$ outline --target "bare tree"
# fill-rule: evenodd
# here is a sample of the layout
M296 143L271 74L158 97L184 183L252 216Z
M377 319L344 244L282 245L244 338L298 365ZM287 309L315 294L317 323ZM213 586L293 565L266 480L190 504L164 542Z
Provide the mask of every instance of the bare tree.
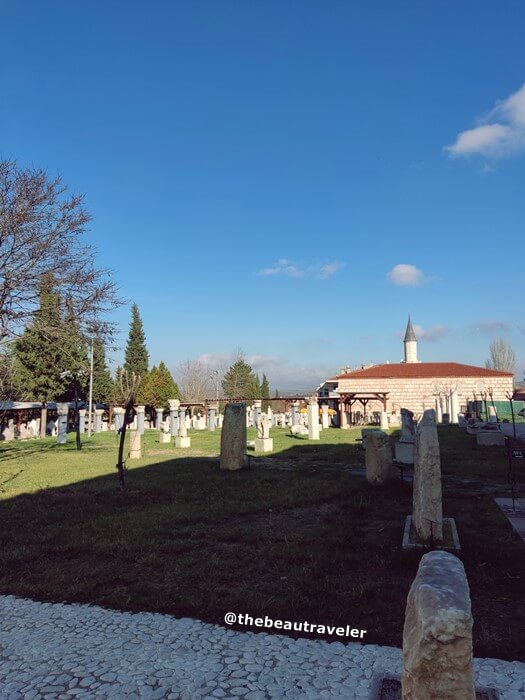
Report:
M120 487L122 491L126 490L125 474L126 470L123 456L127 426L132 423L135 415L135 405L136 397L141 381L141 377L133 372L129 373L127 370L121 370L117 379L119 385L120 393L123 399L125 410L122 427L120 429L120 434L118 454L118 459L116 467L118 472Z
M489 347L490 356L486 363L487 368L501 371L514 373L515 369L516 358L515 353L511 346L502 338L498 338L492 342Z
M183 400L189 403L196 403L208 398L214 397L216 392L215 385L215 378L210 368L204 363L198 360L189 360L189 359L177 365L176 374L176 380L180 390ZM217 379L218 385L220 388L220 379Z
M108 270L98 268L95 264L95 249L84 241L84 234L91 215L84 209L82 196L66 194L67 190L60 177L50 178L43 169L20 169L14 160L0 160L0 343L20 334L26 324L32 320L38 304L38 291L44 274L52 275L56 291L69 303L72 317L87 333L96 330L99 335L112 329L103 319L104 314L120 302Z

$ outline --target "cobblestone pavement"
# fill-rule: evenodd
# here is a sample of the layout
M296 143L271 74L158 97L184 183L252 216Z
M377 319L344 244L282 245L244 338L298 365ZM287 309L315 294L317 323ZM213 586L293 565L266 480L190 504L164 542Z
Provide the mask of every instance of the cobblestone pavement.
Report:
M0 596L0 699L68 698L165 698L183 700L230 698L261 700L268 698L302 698L316 700L325 698L368 699L376 674L400 674L402 650L392 647L291 638L274 634L239 632L194 620L149 613L122 613L93 606L41 603L9 596ZM499 688L501 700L523 700L525 696L525 663L478 658L475 662L476 684Z

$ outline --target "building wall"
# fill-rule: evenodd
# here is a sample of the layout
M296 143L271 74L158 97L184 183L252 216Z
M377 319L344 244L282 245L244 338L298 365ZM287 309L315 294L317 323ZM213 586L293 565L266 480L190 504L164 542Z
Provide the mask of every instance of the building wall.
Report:
M400 414L400 408L406 408L417 414L421 414L426 409L435 407L434 385L439 385L441 391L448 394L453 386L460 384L459 404L466 404L468 399L473 400L475 391L479 400L479 390L475 387L481 382L486 389L491 388L493 392L493 400L507 401L506 391L512 394L513 388L513 377L439 377L439 378L395 379L339 379L339 392L389 392L387 403L387 412ZM367 411L382 411L383 407L380 401L370 401L367 406ZM353 412L363 410L360 402L355 402L352 408Z

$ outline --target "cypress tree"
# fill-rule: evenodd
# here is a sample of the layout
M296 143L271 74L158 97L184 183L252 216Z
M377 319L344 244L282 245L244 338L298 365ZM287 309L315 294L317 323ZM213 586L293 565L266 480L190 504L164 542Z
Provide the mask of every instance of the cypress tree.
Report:
M148 371L149 355L146 347L145 336L142 322L137 305L133 304L131 309L132 317L130 324L129 334L125 354L125 359L123 368L130 373L132 372L144 378Z
M263 406L262 404L263 411L267 411L269 404L270 393L270 389L269 382L266 375L263 373L262 377L261 388L261 397L263 400Z
M160 362L159 366L154 366L150 372L143 378L138 395L138 402L153 408L160 407L168 408L168 401L171 399L180 399L180 391L170 372L164 362Z
M229 368L224 377L222 385L225 396L230 399L243 398L250 400L260 397L260 386L258 378L253 372L251 366L244 361L241 357Z

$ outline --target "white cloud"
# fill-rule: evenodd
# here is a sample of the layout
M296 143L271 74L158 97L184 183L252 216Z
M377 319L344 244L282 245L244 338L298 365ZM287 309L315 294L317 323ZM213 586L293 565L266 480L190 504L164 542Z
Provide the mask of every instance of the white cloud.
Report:
M481 333L489 335L500 333L504 333L510 330L511 328L510 324L504 321L493 319L482 319L471 325L471 332L476 333Z
M446 336L450 334L450 329L445 325L437 324L425 329L418 325L414 325L414 329L417 339L428 342L435 342Z
M454 144L445 147L445 151L452 158L467 156L476 154L491 158L499 158L513 155L525 150L525 83L514 93L504 100L497 102L496 107L480 120L480 125L468 130L459 133Z
M279 259L273 266L261 269L257 274L261 276L283 275L292 278L313 278L323 280L333 275L344 266L344 262L334 261L320 265L302 266L286 259Z
M412 264L396 264L387 274L387 278L396 285L403 286L419 286L426 282L427 279L422 271Z

